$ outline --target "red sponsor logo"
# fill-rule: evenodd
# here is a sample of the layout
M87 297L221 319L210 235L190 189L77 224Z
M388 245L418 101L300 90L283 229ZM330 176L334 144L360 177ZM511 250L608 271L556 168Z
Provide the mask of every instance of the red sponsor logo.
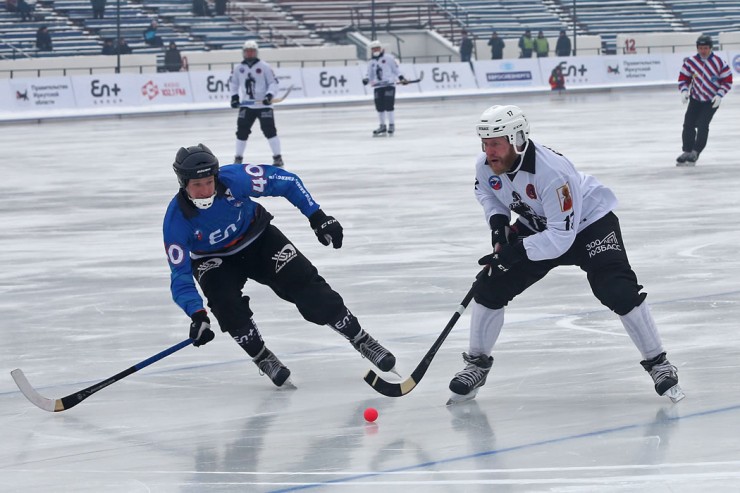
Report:
M534 200L537 199L537 195L534 187L533 184L528 184L526 188L526 195L530 198Z

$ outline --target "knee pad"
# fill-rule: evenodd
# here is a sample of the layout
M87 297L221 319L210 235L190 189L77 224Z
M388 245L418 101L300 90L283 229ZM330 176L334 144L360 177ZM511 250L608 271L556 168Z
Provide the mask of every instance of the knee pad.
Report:
M219 302L209 302L209 307L218 321L221 328L222 332L228 332L232 335L237 332L250 321L253 314L249 306L249 296L243 296L238 299L234 300L223 299Z
M621 316L625 315L641 304L648 294L644 293L640 293L642 286L633 281L622 276L612 277L606 276L599 281L592 284L592 290L594 294L601 303L617 314Z
M236 132L236 136L238 140L247 140L247 139L251 132L251 129L244 127L240 127L239 125Z

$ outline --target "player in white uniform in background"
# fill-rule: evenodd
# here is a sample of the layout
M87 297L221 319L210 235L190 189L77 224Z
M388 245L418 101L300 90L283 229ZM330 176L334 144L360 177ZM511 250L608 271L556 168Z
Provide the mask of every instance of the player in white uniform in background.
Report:
M392 136L395 131L394 105L395 101L396 83L407 84L407 80L401 73L399 64L393 56L385 53L380 41L375 40L370 43L371 58L368 64L366 77L362 80L364 85L370 84L374 89L374 101L379 121L379 128L373 131L373 136ZM388 123L386 127L386 118Z
M482 141L482 152L477 158L475 191L492 231L493 252L479 260L479 264L489 266L488 270L480 275L474 286L474 301L472 301L469 352L462 355L467 367L455 375L449 386L453 393L451 402L473 398L485 381L493 362L491 353L504 323L504 306L558 265L577 265L585 272L592 291L599 301L618 315L627 333L642 356L641 366L652 376L657 393L677 401L684 397L679 386L676 369L668 360L647 302L628 260L617 216L612 211L618 205L615 195L595 178L579 172L567 158L529 139L529 124L521 109L515 106L492 106L482 114L476 129ZM510 226L512 211L518 215L516 222Z
M275 125L274 114L271 104L273 97L278 93L278 81L270 65L258 58L258 44L252 40L247 40L243 46L243 52L244 60L233 69L230 80L231 98L231 108L240 108L237 123L236 142L234 163L242 163L247 141L255 120L259 119L261 130L267 139L273 154L273 165L280 167L285 166L281 154L281 146Z

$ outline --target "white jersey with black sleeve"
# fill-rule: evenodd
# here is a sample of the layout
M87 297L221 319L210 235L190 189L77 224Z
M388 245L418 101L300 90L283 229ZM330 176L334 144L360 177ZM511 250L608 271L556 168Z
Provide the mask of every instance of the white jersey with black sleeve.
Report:
M480 154L476 163L475 196L484 208L486 221L496 214L503 214L510 218L512 212L516 213L521 221L536 233L525 238L523 242L528 259L535 261L558 258L570 248L574 241L575 235L617 207L618 201L613 192L592 176L580 173L566 157L530 140L524 155L520 157L521 165L515 173L495 175L488 165L485 153Z
M367 78L371 86L376 87L382 87L395 85L401 73L400 66L396 59L392 55L384 53L378 57L372 57L368 63L367 72Z
M262 103L267 93L277 96L279 88L278 80L269 64L259 59L244 60L234 67L229 81L232 96L238 95L242 106L246 106L252 108L261 108L266 107Z

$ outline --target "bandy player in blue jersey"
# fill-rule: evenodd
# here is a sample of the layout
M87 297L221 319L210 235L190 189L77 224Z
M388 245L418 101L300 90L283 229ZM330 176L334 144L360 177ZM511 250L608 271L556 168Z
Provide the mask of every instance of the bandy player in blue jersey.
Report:
M291 372L266 346L254 320L249 297L241 294L246 281L251 279L269 287L281 298L294 304L305 319L319 325L328 325L347 339L353 347L382 371L392 371L395 365L395 357L366 332L345 305L342 297L329 286L312 264L280 230L270 223L273 216L251 197L283 196L306 216L321 244L341 248L343 239L343 229L337 220L325 214L296 175L272 165L234 164L220 167L217 158L204 144L178 150L173 167L181 188L167 207L163 228L165 248L171 272L171 290L173 299L191 319L190 334L195 346L201 346L214 338L207 312L195 285L197 281L222 331L227 332L276 386L281 387L287 382Z

